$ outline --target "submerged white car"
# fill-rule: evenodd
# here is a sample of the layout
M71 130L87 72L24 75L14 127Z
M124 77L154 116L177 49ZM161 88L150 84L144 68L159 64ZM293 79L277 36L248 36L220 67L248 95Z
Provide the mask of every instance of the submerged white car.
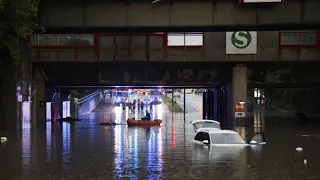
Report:
M212 120L197 120L199 121L195 121L191 122L195 129L196 133L196 134L193 141L195 144L207 145L216 146L232 146L236 145L245 146L250 144L254 145L261 144L266 144L265 140L264 133L258 133L256 134L247 142L236 132L232 130L221 130L220 123L216 121Z

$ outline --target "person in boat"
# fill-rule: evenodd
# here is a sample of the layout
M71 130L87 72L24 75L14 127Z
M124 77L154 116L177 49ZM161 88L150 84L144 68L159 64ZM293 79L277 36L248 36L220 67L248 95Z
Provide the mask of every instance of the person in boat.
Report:
M148 111L147 109L146 111L146 115L143 119L142 117L142 120L150 121L151 120L151 116L149 112Z

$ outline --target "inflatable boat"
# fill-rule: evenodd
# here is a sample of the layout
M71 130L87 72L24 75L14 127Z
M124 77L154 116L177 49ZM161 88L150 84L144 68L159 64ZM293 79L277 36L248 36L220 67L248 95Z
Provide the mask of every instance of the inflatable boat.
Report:
M137 120L130 118L127 119L127 124L133 126L142 126L146 125L149 126L156 125L160 125L162 122L162 120L149 120L151 121L147 120Z

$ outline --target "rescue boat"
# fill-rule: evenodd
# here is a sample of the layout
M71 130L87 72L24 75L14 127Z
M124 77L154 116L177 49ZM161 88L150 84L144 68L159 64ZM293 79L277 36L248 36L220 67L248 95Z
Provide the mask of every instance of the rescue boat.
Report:
M137 120L130 118L127 119L127 123L130 127L130 125L133 126L145 126L145 125L149 126L153 126L160 125L162 122L162 120Z

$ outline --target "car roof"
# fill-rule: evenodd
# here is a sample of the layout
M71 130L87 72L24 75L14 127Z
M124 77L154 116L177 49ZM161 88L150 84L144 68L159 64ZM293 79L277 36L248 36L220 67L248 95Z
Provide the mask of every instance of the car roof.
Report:
M200 128L196 130L197 134L199 132L208 132L209 133L217 131L221 131L221 129L215 128Z
M229 130L223 130L215 128L200 128L195 132L199 133L197 132L206 132L210 134L240 134L236 132L237 131Z
M217 130L215 131L211 131L208 133L213 134L240 134L232 130Z
M214 120L204 119L199 120L191 121L191 125L192 124L204 121L205 122L214 122L212 123L220 124L218 121Z

